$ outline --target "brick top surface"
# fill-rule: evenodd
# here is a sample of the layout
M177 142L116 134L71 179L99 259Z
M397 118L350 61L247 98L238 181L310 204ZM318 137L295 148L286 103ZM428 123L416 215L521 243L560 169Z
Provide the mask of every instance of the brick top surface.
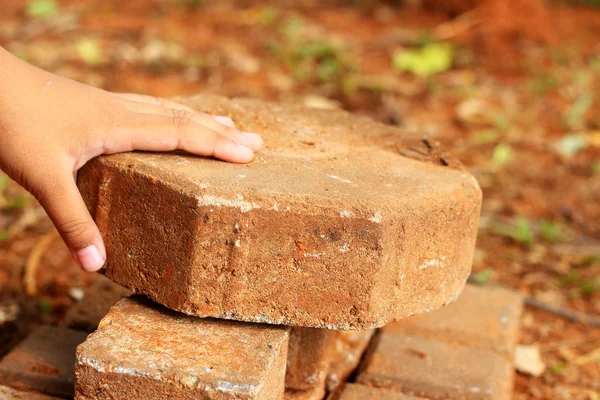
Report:
M85 366L100 374L114 374L133 379L148 379L152 382L161 382L165 386L181 387L185 390L222 393L250 398L262 390L280 357L285 358L288 343L289 329L282 327L242 323L230 321L195 318L175 313L140 297L133 297L119 301L101 322L98 329L77 350L77 366ZM283 393L283 374L281 374L281 390Z
M182 154L127 153L94 159L80 171L77 184L108 245L107 277L170 308L189 314L267 323L342 329L369 329L415 314L435 309L457 297L464 286L471 264L482 193L473 177L432 141L408 138L399 129L340 111L310 110L294 106L282 106L254 100L242 100L202 95L180 101L202 111L231 117L242 130L262 133L266 144L252 164L238 165Z
M501 288L481 288L468 284L457 301L432 312L412 317L394 324L387 325L381 331L385 333L415 335L423 336L448 342L455 342L473 347L482 347L487 348L511 355L518 340L520 318L523 308L521 296L513 291Z

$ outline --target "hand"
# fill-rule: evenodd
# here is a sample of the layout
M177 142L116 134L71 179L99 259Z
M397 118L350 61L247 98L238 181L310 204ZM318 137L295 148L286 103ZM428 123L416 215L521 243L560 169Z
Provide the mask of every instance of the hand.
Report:
M229 162L246 163L252 160L255 151L263 145L259 135L237 131L229 118L202 114L177 103L146 96L130 94L115 94L81 84L36 68L18 59L0 47L0 168L32 194L44 208L80 266L87 271L96 271L102 267L107 256L101 236L80 195L73 176L88 160L99 155L136 150L159 151L183 150L200 156L212 156Z

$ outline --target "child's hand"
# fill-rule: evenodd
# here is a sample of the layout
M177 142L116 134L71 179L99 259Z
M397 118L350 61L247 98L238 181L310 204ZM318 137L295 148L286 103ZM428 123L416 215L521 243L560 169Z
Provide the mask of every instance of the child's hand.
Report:
M105 263L106 253L100 234L77 189L73 174L94 156L135 150L166 151L178 149L204 156L211 156L231 162L244 163L251 161L255 151L261 147L262 139L259 135L237 131L230 119L198 113L184 106L146 96L110 93L40 70L21 61L0 47L0 168L37 198L48 214L77 261L84 270L97 271Z

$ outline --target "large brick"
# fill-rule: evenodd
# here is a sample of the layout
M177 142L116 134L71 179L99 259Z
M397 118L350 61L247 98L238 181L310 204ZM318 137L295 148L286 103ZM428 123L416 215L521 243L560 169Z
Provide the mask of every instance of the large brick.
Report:
M433 399L484 399L497 400L510 399L514 377L512 361L518 333L522 304L521 297L505 289L489 289L467 286L460 298L454 303L425 315L415 316L382 328L370 349L357 381L369 385L396 390Z
M27 392L19 391L9 387L0 385L0 400L61 400L56 397L50 397L39 393L31 392Z
M427 400L425 399L406 395L397 392L364 386L365 385L351 384L346 384L339 392L332 394L329 398L329 400Z
M127 289L114 283L103 276L100 276L92 286L85 291L85 295L83 299L71 307L65 318L67 326L71 328L85 330L91 332L96 329L100 321L109 311L110 307L123 298L128 296L132 293Z
M399 129L340 111L309 110L301 107L276 105L253 100L234 100L204 95L184 100L186 104L209 113L231 116L242 130L261 132L267 145L250 165L237 165L181 153L159 154L137 152L101 157L89 162L78 174L78 186L107 243L106 277L137 292L143 293L167 307L188 314L266 323L341 329L368 329L436 308L455 299L462 290L471 266L482 194L474 178L433 141L409 138Z
M375 331L371 330L368 331L338 331L335 346L331 349L330 360L326 382L327 391L332 392L352 374L358 366L361 360L362 355L367 348L369 342Z
M88 333L64 328L59 328L48 326L44 326L33 333L0 361L0 383L19 389L36 391L59 396L73 396L73 378L76 346L85 340Z
M281 399L284 391L285 365L290 328L191 317L175 313L138 296L119 301L101 322L97 331L78 347L75 371L76 389L76 400L104 399L185 399Z
M471 347L479 347L491 349L508 354L511 358L518 340L520 318L523 308L521 296L511 290L500 288L482 288L468 284L457 301L438 310L409 318L382 328L383 333L393 333L421 336L437 340L450 341Z

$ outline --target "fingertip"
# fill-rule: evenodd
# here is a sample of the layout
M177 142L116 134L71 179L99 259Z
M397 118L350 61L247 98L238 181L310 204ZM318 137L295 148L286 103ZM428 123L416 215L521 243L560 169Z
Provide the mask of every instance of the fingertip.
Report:
M235 126L235 124L231 118L224 116L213 116L213 119L223 125L234 128Z
M248 146L254 150L259 150L263 145L263 140L261 136L257 134L249 132L242 132L242 134L251 144L252 145Z
M215 153L215 157L227 161L237 163L247 163L251 161L254 157L254 151L247 147L236 143L232 141L226 144L222 149L216 149Z
M99 249L96 245L90 245L84 248L74 251L75 258L80 266L84 271L93 272L100 270L104 265L106 260L106 256Z

